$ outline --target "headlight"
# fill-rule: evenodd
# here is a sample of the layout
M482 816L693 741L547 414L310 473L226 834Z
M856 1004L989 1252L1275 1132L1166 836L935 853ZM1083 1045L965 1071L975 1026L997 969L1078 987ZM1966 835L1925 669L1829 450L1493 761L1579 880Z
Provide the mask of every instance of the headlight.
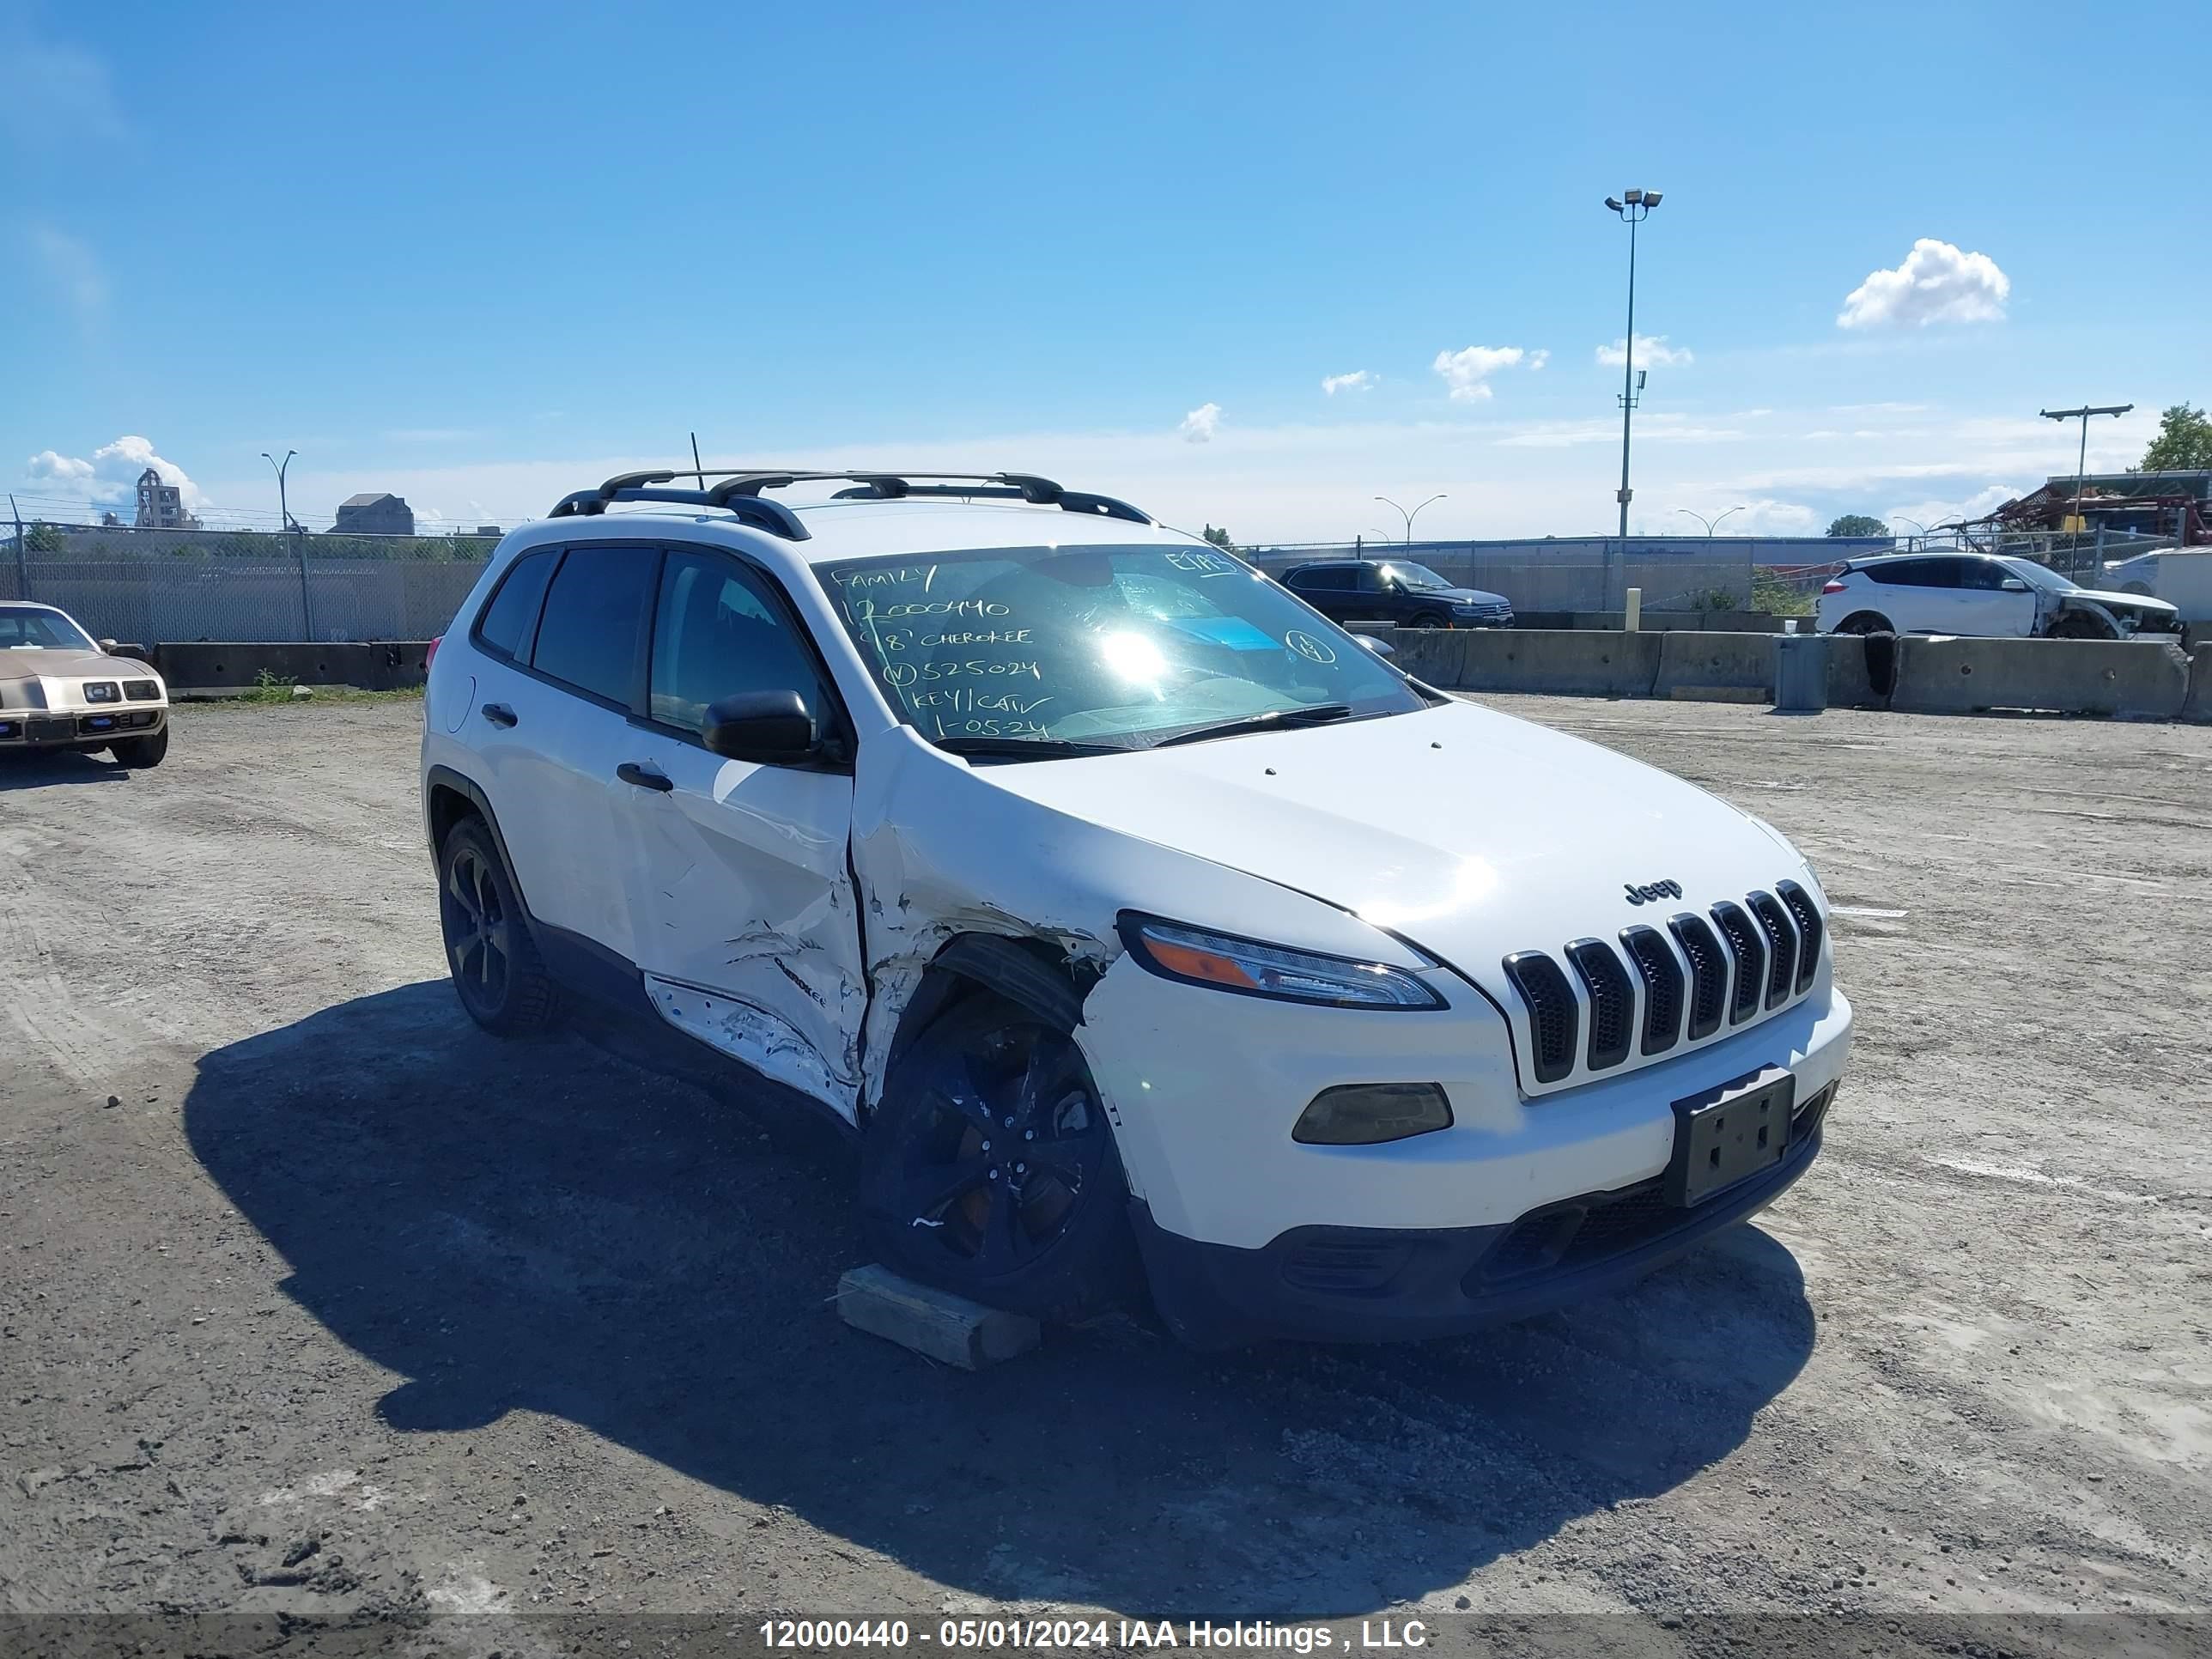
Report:
M1164 978L1229 992L1312 1005L1384 1010L1424 1010L1446 1007L1443 1000L1414 975L1386 964L1304 952L1236 937L1214 934L1135 913L1125 913L1119 922L1122 940L1142 966Z

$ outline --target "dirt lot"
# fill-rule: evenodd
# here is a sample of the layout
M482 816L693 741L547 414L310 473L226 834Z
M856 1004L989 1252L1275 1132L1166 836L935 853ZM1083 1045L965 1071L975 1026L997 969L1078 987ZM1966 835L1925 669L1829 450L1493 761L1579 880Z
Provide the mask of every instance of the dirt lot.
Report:
M1414 1348L1188 1356L1138 1323L1051 1337L1042 1352L980 1376L945 1370L839 1325L829 1297L857 1253L837 1152L571 1038L503 1047L469 1026L446 987L415 795L415 707L188 708L166 767L127 779L101 758L14 766L0 775L0 1611L258 1608L320 1616L472 1609L937 1611L1086 1607L1152 1618L1707 1608L2037 1613L2212 1609L2212 1074L2204 1029L2212 999L2212 730L1555 700L1486 699L1676 769L1772 820L1808 849L1838 906L1838 975L1860 1011L1858 1048L1821 1163L1772 1212L1622 1297L1480 1338Z

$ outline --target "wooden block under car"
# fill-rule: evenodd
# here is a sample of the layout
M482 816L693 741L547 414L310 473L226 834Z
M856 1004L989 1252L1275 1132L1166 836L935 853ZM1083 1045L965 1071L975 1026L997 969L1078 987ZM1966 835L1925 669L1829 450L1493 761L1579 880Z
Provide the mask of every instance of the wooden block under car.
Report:
M837 1300L841 1317L853 1328L888 1339L930 1358L972 1370L1018 1356L1039 1344L1042 1328L1035 1319L976 1304L961 1297L914 1282L878 1263L847 1271L839 1280Z

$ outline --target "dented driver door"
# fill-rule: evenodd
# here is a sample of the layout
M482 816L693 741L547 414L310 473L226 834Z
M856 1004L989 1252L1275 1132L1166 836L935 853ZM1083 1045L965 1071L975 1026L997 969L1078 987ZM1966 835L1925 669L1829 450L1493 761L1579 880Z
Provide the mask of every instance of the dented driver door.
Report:
M867 1001L848 860L854 783L850 773L825 768L759 765L710 754L698 740L707 704L743 690L799 689L829 720L836 709L812 654L771 580L735 559L713 551L671 549L664 558L651 653L649 720L633 723L625 794L640 858L632 877L639 964L653 1003L671 1024L770 1077L823 1101L848 1118L856 1111L859 1035Z

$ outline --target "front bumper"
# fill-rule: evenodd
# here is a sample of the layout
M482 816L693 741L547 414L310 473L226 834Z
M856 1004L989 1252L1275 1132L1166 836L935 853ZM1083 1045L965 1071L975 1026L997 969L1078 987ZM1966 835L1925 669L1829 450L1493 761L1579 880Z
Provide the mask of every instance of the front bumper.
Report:
M1449 1229L1293 1228L1258 1249L1206 1243L1167 1231L1155 1223L1143 1200L1132 1200L1132 1219L1159 1314L1177 1335L1197 1347L1221 1347L1274 1339L1354 1342L1414 1340L1466 1334L1619 1290L1766 1206L1797 1180L1817 1156L1837 1085L1832 1082L1796 1109L1788 1153L1778 1165L1686 1209L1667 1205L1656 1178L1542 1206L1508 1224Z
M0 748L102 747L120 738L148 736L159 730L167 718L166 705L122 704L90 710L0 710Z

